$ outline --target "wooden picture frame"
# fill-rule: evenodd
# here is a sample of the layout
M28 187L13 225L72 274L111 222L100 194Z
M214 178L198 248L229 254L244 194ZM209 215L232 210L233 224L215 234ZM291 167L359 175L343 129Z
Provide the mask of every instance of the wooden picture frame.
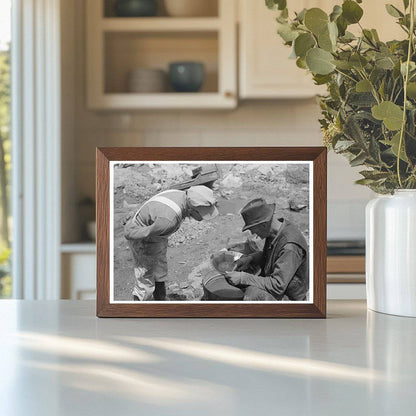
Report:
M97 298L96 311L98 317L184 317L237 318L326 318L326 251L327 201L326 192L327 170L327 150L323 147L228 147L176 148L148 147L144 148L96 148L96 164L97 262ZM219 302L180 303L174 302L147 302L115 303L110 301L110 194L113 190L110 185L110 167L113 161L134 162L159 161L157 162L186 161L190 163L206 162L219 163L266 162L293 163L308 162L311 167L310 183L312 184L310 197L313 235L309 247L312 254L311 271L313 285L310 289L312 295L309 302L286 303L277 301L272 303L242 302L237 303Z

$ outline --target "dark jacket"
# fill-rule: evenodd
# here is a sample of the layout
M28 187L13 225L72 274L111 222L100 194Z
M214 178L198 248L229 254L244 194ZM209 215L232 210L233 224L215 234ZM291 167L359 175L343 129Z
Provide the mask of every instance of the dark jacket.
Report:
M283 219L279 219L282 225L277 235L266 239L263 251L256 254L254 258L262 268L260 276L251 281L258 287L270 293L278 300L282 299L284 295L288 296L290 300L304 300L309 287L309 266L308 245L303 235L297 227L297 226L288 221Z

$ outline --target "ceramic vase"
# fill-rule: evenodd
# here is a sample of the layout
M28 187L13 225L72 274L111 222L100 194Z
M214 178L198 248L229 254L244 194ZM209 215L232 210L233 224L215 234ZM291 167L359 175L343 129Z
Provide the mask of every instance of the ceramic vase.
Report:
M174 62L169 65L169 80L172 87L176 92L198 92L201 88L204 82L205 78L205 69L204 64L197 62Z
M368 308L377 312L410 317L416 317L416 190L398 190L392 195L378 197L370 201L366 208L366 283Z
M157 0L117 0L115 4L115 12L116 16L123 17L148 17L155 16L157 12L158 2Z

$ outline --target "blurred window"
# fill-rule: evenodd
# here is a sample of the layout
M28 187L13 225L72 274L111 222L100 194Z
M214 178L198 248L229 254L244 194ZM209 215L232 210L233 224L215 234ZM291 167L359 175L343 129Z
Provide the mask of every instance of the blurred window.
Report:
M0 298L8 298L12 296L12 281L10 260L11 258L11 252L10 229L11 225L10 206L10 187L11 165L11 147L10 124L10 85L11 73L10 69L11 23L11 0L0 0Z

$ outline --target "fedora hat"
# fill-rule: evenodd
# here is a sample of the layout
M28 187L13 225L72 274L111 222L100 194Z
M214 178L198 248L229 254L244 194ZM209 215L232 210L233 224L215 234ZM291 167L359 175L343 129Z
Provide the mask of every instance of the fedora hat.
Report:
M275 208L275 204L268 204L263 198L259 198L251 201L245 206L244 206L240 212L243 218L245 225L241 231L244 231L262 223L270 221L273 216Z

